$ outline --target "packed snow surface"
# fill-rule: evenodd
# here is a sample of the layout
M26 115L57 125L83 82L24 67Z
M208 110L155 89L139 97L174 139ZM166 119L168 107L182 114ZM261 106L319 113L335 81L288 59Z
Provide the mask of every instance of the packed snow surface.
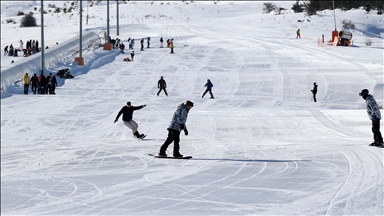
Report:
M367 89L383 107L383 17L373 12L368 14L362 9L347 11L336 10L336 26L339 31L343 20L351 20L357 28L353 29L353 45L349 47L335 47L327 45L335 28L333 11L324 11L310 17L289 10L294 2L273 2L277 5L287 9L280 15L262 13L263 2L214 1L131 1L119 5L119 36L116 24L116 1L110 1L110 32L112 38L120 38L126 47L124 55L117 50L107 51L102 48L84 50L84 67L73 64L73 59L58 62L45 70L46 75L68 67L75 79L60 79L55 95L24 95L22 81L11 85L1 94L1 215L383 215L383 149L368 146L372 141L371 122L367 116L364 100L357 94L363 89ZM40 1L1 1L2 32L1 39L2 49L11 43L18 48L18 40L40 39L40 27L20 28L17 11L28 12L40 7ZM177 106L187 100L194 102L187 119L188 137L181 133L181 154L194 156L189 160L170 160L153 158L147 154L157 154L167 135L167 127ZM54 47L79 34L79 14L77 10L71 15L45 13L45 44ZM106 32L106 1L88 8L84 0L83 29L89 31ZM114 124L115 116L128 100L133 106L148 105L134 112L134 119L139 125L139 132L148 135L144 140L136 140L121 119ZM1 56L1 67L8 68L26 57ZM160 48L159 38L174 39L175 54L170 54L169 48ZM168 98L163 92L157 97L157 82L161 76L167 81ZM129 56L128 37L135 39L135 61L123 62ZM207 79L212 80L214 99L202 98ZM140 51L140 38L151 38L150 47ZM317 103L313 102L311 90L315 81L318 85ZM50 3L60 7L66 2L44 0L45 10ZM296 39L296 31L301 28L301 39ZM325 39L324 45L318 46L323 34ZM169 146L167 154L172 155L173 144ZM34 13L39 26L41 15ZM15 23L5 23L12 17ZM90 17L86 26L86 12Z

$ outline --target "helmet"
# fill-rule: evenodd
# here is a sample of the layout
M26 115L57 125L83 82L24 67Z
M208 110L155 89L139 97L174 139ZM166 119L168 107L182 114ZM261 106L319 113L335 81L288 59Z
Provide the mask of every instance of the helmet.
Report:
M358 94L361 96L365 96L369 95L369 91L366 89L364 89L361 91L362 92Z

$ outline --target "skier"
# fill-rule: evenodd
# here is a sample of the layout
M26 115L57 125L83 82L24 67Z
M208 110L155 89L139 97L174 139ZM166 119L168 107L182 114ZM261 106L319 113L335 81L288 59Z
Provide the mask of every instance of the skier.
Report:
M210 80L209 78L207 81L207 82L204 87L207 87L205 92L203 93L202 97L203 99L205 95L208 91L210 93L211 97L210 99L214 99L212 92L212 89L213 85L211 81Z
M180 154L180 148L179 144L180 140L180 133L182 129L187 137L188 133L188 131L185 122L186 124L187 116L188 118L188 113L193 106L193 102L187 100L185 104L183 103L178 106L177 109L174 114L171 122L168 128L167 127L168 132L168 136L166 140L161 147L159 152L158 155L162 157L163 157L167 156L166 151L169 145L173 142L174 142L173 154L173 157L182 157L184 156Z
M150 37L147 37L147 48L150 48Z
M301 38L300 33L300 29L299 29L295 32L297 33L297 37L295 38Z
M23 75L24 89L24 94L28 94L29 86L29 80L28 73L26 73Z
M163 89L164 91L166 96L168 96L166 89L166 86L167 88L166 82L163 78L163 76L161 76L160 80L158 82L158 86L159 90L157 94L158 97L159 95L159 94Z
M161 36L160 41L160 47L158 48L163 48L163 38Z
M374 140L375 141L369 145L372 146L382 146L383 144L383 139L380 130L380 123L381 115L380 110L375 100L372 95L370 95L368 90L367 89L363 89L359 94L362 98L366 100L366 110L370 119L372 122L372 129Z
M318 84L317 86L316 82L314 82L313 86L314 86L312 90L311 91L313 95L314 102L317 102L316 97Z
M132 119L133 117L133 112L136 110L142 109L142 108L146 107L146 105L136 106L131 106L131 102L127 102L126 106L122 107L118 114L117 115L115 120L114 123L116 123L121 115L123 114L123 117L122 117L124 125L131 129L134 135L139 139L142 139L147 135L141 134L140 135L137 129L138 129L138 124Z

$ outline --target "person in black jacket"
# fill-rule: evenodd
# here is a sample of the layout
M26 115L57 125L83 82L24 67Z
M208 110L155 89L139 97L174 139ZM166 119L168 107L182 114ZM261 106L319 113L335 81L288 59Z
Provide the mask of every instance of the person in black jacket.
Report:
M141 47L140 51L144 51L144 38L142 38L140 42L141 46Z
M159 94L163 89L164 91L166 96L168 96L166 89L166 86L167 88L166 82L163 78L163 76L161 76L161 78L158 82L158 86L159 90L157 94L158 97L159 95Z
M313 85L314 86L312 90L311 91L313 95L314 102L317 102L316 97L317 91L317 87L318 87L315 81Z
M137 110L144 108L146 105L136 106L131 106L131 102L127 102L126 106L122 107L118 114L117 115L115 120L114 123L116 123L121 115L123 115L123 117L122 117L124 125L131 129L134 135L139 139L142 139L147 135L141 134L140 135L137 129L138 129L138 124L132 119L133 117L133 113L136 109Z
M38 86L38 78L36 74L36 72L32 77L30 81L31 85L31 87L33 94L37 94L36 93Z

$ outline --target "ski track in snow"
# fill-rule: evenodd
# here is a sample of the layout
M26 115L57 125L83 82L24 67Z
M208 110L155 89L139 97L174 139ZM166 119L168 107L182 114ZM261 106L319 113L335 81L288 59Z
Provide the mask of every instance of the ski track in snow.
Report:
M186 215L197 214L246 215L259 214L348 215L352 214L381 215L383 207L382 198L383 174L378 174L383 168L383 150L366 146L364 141L367 134L355 126L360 120L349 122L351 127L341 120L336 120L329 108L333 95L340 95L344 89L337 91L338 87L346 87L352 83L336 84L338 75L326 73L332 67L339 67L370 78L370 71L360 64L322 49L310 49L285 39L277 40L260 37L238 36L235 29L228 30L219 26L209 27L197 25L155 25L151 28L141 25L139 30L145 32L151 31L163 36L164 42L169 36L175 39L175 54L171 55L168 48L158 48L158 38L151 38L151 48L139 52L140 39L135 40L135 61L123 64L122 59L129 56L130 50L107 61L112 61L66 82L54 97L16 95L2 100L2 144L2 171L2 215L56 214L79 215L116 215L120 214L143 215ZM187 124L191 134L181 137L181 152L194 157L189 160L160 160L148 157L147 153L156 153L166 137L166 127L176 107L188 98L197 104L191 111ZM133 114L139 125L139 131L148 134L148 140L140 141L132 139L130 131L120 123L112 124L116 114L126 101L132 101L133 105L149 105ZM321 104L309 104L311 84L315 81L321 83L318 101L329 100ZM161 75L167 80L169 97L157 97L157 81ZM213 80L215 100L201 99L207 78ZM29 116L24 110L39 110L43 103L49 111ZM327 65L317 59L339 61ZM297 49L294 54L287 56L284 50ZM356 81L353 85L359 88L365 85Z

